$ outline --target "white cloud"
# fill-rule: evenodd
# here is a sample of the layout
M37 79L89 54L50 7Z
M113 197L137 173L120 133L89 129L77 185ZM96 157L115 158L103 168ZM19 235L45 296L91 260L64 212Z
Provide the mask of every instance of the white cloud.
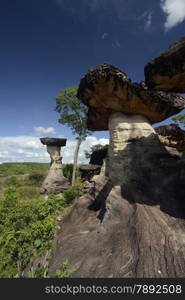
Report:
M162 9L166 16L166 21L164 25L165 29L165 31L167 31L174 27L185 20L185 0L161 0L160 3L160 5Z
M44 134L47 133L45 134L50 133L55 133L55 128L51 127L45 128L41 126L37 126L39 127L34 127L35 132L41 134L42 133Z
M0 137L0 163L5 162L29 162L27 161L36 162L50 162L50 158L45 146L41 144L40 139L36 137L32 136L17 136L13 137ZM100 144L104 145L109 143L108 139L104 138L99 138L99 139L94 136L89 136L86 140L82 142L79 155L79 163L83 163L87 162L84 154L84 150L90 150L91 146L96 144ZM62 147L61 153L63 157L63 163L73 163L73 157L74 151L76 144L76 140L67 140L66 147Z
M80 148L79 157L79 163L85 163L87 162L85 158L84 152L85 150L89 151L91 147L92 146L98 144L105 145L109 143L109 140L105 138L99 138L99 139L94 136L88 136L85 141L83 141ZM61 160L65 163L72 163L73 161L73 157L74 151L76 144L76 140L71 140L67 141L66 147L62 148L62 153L63 159Z
M20 149L24 148L31 149L38 149L42 146L39 139L37 137L31 136L17 136L13 137L0 137L0 148L5 147L14 149L13 148L13 147L20 148Z

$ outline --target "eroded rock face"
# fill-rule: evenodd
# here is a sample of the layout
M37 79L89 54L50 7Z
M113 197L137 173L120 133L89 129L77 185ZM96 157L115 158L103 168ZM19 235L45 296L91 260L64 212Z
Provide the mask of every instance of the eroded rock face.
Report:
M47 146L47 152L49 153L51 160L51 166L48 174L42 185L41 189L41 193L46 194L55 194L63 191L69 188L69 184L68 179L64 177L62 168L62 158L60 154L61 146L64 146L66 143L66 139L43 138L42 138L41 142Z
M151 147L153 147L153 143L149 144L145 143L146 148L143 148L143 144L137 143L133 152L133 147L134 141L138 139L138 138L147 137L155 133L148 120L144 116L138 115L134 115L130 116L120 113L113 113L109 119L110 144L108 151L108 162L107 166L109 177L114 184L120 185L125 182L129 179L129 173L133 171L130 165L137 163L137 161L142 161L141 158L146 151L151 151Z
M50 273L62 267L63 262L68 259L72 273L71 277L93 277L97 278L104 277L145 277L153 277L157 278L164 277L185 277L185 204L184 200L185 188L185 173L184 162L180 159L171 155L160 142L157 134L153 133L145 137L137 138L122 149L122 157L129 152L132 158L129 166L130 172L122 171L122 175L127 177L121 184L115 185L108 176L96 176L96 181L90 192L76 201L72 210L63 220L55 240L55 248L50 265ZM135 152L136 148L141 150Z
M131 83L124 73L112 66L103 65L91 71L82 79L79 90L79 96L85 104L90 106L89 113L89 129L96 130L110 129L110 143L107 157L99 174L93 177L89 192L75 202L73 208L61 223L60 229L55 238L55 248L50 264L49 272L51 273L60 268L65 260L69 261L73 277L185 277L185 204L184 200L185 188L185 174L184 161L170 153L160 141L159 137L151 126L150 122L156 122L174 113L184 106L184 99L176 95L169 95L165 93L149 91L145 84L136 85Z
M155 127L155 131L159 134L159 137L161 141L165 146L174 148L178 150L180 152L184 152L185 150L185 131L181 129L178 125L174 124L170 124L166 125L163 125L156 128Z
M150 61L145 67L145 77L147 86L151 89L174 92L185 93L185 36L182 39L170 46L167 50L163 52L157 57Z
M140 114L146 117L152 123L159 122L182 110L185 106L185 99L179 95L153 91L149 90L144 83L139 84L131 82L124 72L113 66L105 64L91 70L81 79L78 92L78 97L89 107L88 118L88 128L91 130L108 130L108 123L110 115L115 112L121 112L127 114Z

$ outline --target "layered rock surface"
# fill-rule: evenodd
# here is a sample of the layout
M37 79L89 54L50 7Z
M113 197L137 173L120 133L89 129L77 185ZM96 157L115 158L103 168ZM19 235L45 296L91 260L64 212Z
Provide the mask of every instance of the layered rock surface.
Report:
M157 57L151 60L145 67L145 77L147 86L151 89L174 92L185 93L185 36L178 41L171 45L167 50L163 52Z

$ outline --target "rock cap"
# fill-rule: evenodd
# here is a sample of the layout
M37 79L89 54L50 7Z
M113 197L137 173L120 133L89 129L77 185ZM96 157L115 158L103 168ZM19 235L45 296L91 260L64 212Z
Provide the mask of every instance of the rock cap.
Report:
M88 117L88 121L87 125L89 130L108 130L108 121L111 114L115 112L120 112L126 114L140 114L145 116L152 123L159 122L181 111L185 106L185 99L177 94L171 94L159 91L152 91L148 89L144 82L139 84L130 82L132 81L127 77L126 73L111 65L107 64L102 64L97 67L88 71L86 75L81 79L78 91L77 96L85 105L89 106Z
M40 138L41 143L45 145L56 146L60 146L62 147L66 145L66 143L67 139L60 138L56 138L44 137L45 138Z

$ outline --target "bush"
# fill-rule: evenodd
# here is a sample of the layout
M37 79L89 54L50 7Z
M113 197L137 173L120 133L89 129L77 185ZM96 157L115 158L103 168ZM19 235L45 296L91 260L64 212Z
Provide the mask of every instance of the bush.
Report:
M65 177L69 179L70 183L72 179L73 168L73 164L66 164L63 168L63 173Z
M71 187L71 188L64 192L64 194L63 194L67 204L71 204L71 203L78 195L78 191L75 187Z
M34 187L30 186L24 186L17 188L17 190L18 198L21 200L38 199L37 198L39 199L41 197L40 194L39 188L32 186Z
M12 177L8 177L4 182L4 185L7 186L13 186L17 187L21 185L21 183L19 179L15 176L10 176Z
M28 181L28 183L31 185L40 186L43 182L45 178L45 175L41 173L32 173L34 174L30 174L28 178L29 183Z
M0 202L0 230L1 234L0 239L0 270L1 278L21 277L23 271L29 263L33 261L37 256L42 255L51 248L52 244L51 242L56 230L56 217L59 213L61 214L67 206L66 199L63 197L54 197L50 198L46 201L37 199L24 201L18 200L16 188L8 188L5 193L5 197Z

